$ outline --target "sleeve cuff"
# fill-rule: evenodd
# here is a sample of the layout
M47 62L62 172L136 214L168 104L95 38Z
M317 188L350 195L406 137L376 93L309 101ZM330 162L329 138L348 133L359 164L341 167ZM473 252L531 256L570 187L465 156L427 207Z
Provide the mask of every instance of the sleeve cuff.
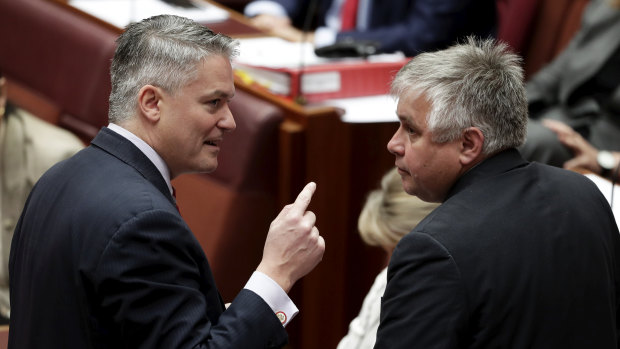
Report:
M283 326L285 326L298 314L299 310L284 291L273 279L261 272L255 271L246 284L244 288L254 292L262 298L267 303L278 318Z

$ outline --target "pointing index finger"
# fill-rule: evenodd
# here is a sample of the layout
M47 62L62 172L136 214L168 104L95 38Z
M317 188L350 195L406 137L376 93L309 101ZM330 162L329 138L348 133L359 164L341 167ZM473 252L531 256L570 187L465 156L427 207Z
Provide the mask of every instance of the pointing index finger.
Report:
M303 214L306 210L311 201L313 195L316 189L316 184L313 182L309 182L299 194L296 199L292 206L291 210L295 213Z

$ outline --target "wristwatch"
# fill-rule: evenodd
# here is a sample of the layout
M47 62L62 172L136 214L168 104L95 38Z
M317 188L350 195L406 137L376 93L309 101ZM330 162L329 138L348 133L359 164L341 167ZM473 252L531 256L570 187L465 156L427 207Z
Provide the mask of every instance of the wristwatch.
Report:
M605 177L609 177L611 175L612 171L616 166L616 160L613 154L608 151L602 150L598 152L597 159L598 164L602 169L601 175Z

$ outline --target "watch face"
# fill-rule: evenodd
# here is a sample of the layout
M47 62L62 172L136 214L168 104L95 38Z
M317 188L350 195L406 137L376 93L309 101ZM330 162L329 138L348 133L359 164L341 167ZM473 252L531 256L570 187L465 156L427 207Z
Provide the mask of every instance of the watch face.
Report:
M607 151L599 151L598 155L597 156L597 161L600 166L604 169L609 170L613 169L615 166L615 159L612 153Z

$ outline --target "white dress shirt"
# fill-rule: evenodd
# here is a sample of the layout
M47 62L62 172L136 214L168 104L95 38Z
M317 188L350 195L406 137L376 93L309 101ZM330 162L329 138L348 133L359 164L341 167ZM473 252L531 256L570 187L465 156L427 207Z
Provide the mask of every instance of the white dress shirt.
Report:
M381 298L385 292L387 281L387 268L384 268L377 276L374 282L366 296L359 314L356 318L352 320L349 326L349 330L345 337L342 338L336 349L373 349L376 339L376 335L380 321Z

